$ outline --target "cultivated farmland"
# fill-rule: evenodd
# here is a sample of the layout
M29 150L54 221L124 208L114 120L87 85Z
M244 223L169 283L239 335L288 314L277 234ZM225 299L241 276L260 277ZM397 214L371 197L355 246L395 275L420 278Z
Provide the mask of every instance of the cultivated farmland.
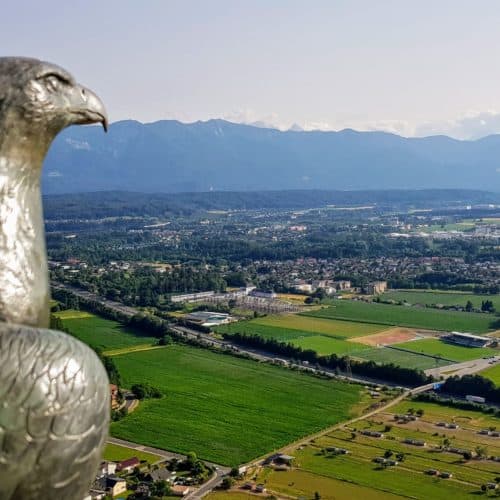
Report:
M329 318L347 320L359 322L368 322L389 325L401 326L435 330L450 331L454 330L459 331L481 333L490 330L495 318L489 315L477 313L470 313L418 308L347 300L339 300L329 307L300 314L312 317Z
M371 334L383 330L384 326L362 323L358 323L292 315L284 315L282 316L271 316L250 321L241 322L234 324L224 325L216 329L220 332L234 332L256 334L266 338L272 338L282 342L290 342L305 349L315 350L319 355L336 354L340 355L347 354L353 354L361 350L367 349L366 345L355 342L356 337ZM355 340L350 341L345 339Z
M390 300L401 301L413 304L419 304L428 305L441 304L447 306L459 305L464 307L469 300L476 308L480 308L482 301L491 300L497 310L500 310L500 295L481 295L468 293L456 292L436 291L432 290L426 291L413 291L400 290L385 292L381 297L385 300Z
M428 338L397 344L395 347L406 349L410 351L441 357L450 360L458 362L467 361L487 356L492 356L500 354L500 350L489 348L483 348L465 347L447 343L435 338Z
M144 336L132 329L125 327L119 322L106 319L87 312L70 310L53 313L62 320L64 326L71 334L90 346L104 351L125 348L133 346L146 345L152 345L158 340L152 337Z
M359 386L316 378L284 369L181 345L173 345L162 349L126 354L114 358L126 388L135 383L148 383L160 388L165 395L161 400L146 400L131 414L110 426L112 434L118 437L140 443L180 452L195 451L200 457L224 464L235 465L249 460L301 437L348 418L353 408L361 399Z
M405 401L392 409L353 426L338 429L299 448L289 447L286 452L295 457L292 468L282 471L267 467L259 470L256 482L266 481L268 489L277 494L312 497L317 491L323 499L350 498L416 498L428 500L440 500L444 498L468 499L482 494L481 485L494 484L499 471L498 463L488 457L500 456L500 441L496 438L478 434L481 430L498 425L498 420L481 412L457 410L449 407L415 401ZM419 410L423 413L417 420L404 422L395 418L395 414L406 414ZM373 460L384 456L398 463L381 465ZM435 425L439 422L457 423L458 429L448 429ZM381 431L382 437L371 437L362 434L362 430ZM453 450L460 449L472 453L468 459ZM406 439L418 440L422 446L404 443ZM336 453L337 449L346 449L347 453ZM447 472L451 477L445 478Z

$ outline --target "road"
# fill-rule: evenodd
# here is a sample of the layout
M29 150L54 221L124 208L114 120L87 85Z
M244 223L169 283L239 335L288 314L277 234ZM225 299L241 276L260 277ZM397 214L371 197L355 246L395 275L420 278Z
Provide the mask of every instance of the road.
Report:
M268 352L255 349L243 348L229 342L217 339L210 335L186 327L175 325L171 325L172 330L191 339L202 341L206 345L210 347L216 347L230 349L236 353L245 355L257 361L266 362L275 362L279 359L287 359L285 358ZM140 310L108 299L88 291L69 285L57 282L53 282L52 287L56 289L65 289L85 299L98 302L116 311L131 317L141 312ZM312 367L300 364L294 364L289 360L285 360L288 362L287 366L297 368L314 373L321 372L333 377L342 379L361 384L382 384L392 386L398 386L389 382L345 375L339 376L337 372L324 368L318 370Z
M400 402L407 397L432 389L433 383L410 389L406 388L402 394L388 403L363 415L335 425L320 432L289 444L282 448L250 462L247 466L259 465L267 457L276 453L284 453L299 446L329 433L336 429L347 426L385 411ZM176 325L170 327L179 334L191 339L195 339L210 347L224 348L233 350L237 353L246 355L258 361L273 362L284 357L254 349L242 348L229 342L217 339L207 334L181 326ZM454 364L439 368L426 370L427 374L437 378L458 375L473 374L492 366L489 359L480 359L471 361ZM108 307L128 316L132 316L140 312L139 310L104 298L90 292L79 289L72 286L59 283L54 283L53 287L66 289L84 298L102 303ZM215 474L199 488L186 496L187 500L199 499L211 491L221 483L224 476L231 470L214 464L206 464L215 467ZM339 378L362 384L371 383L377 383L391 385L386 382L371 380L349 376L343 376L339 377L337 373L327 369L318 370L312 367L294 364L288 359L287 367L295 367L315 373L319 372L328 374L332 377ZM155 453L165 458L185 458L181 455L154 448L144 446L110 437L109 442L125 445L138 450ZM500 357L495 361L500 362Z
M497 356L493 359L477 359L436 368L425 370L425 373L439 379L441 376L445 378L449 376L460 376L477 373L493 366L500 362L500 356ZM489 362L494 361L493 364Z
M306 445L312 440L317 439L325 435L329 434L335 430L342 428L371 417L379 413L384 412L388 409L398 404L409 396L418 394L432 389L434 383L430 383L410 390L406 390L394 399L384 405L379 407L364 414L346 421L336 424L317 433L310 435L288 444L281 448L273 451L246 464L247 467L262 464L266 458L275 454L285 454L302 445Z

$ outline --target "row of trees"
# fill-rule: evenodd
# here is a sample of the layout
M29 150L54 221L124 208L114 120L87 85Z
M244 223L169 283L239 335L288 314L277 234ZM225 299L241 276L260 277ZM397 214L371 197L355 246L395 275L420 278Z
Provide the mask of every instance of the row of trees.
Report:
M468 395L472 395L484 397L487 402L500 404L500 388L495 386L495 384L490 380L479 375L465 375L461 377L456 376L448 377L441 387L441 391L448 394L464 397Z
M275 339L267 339L255 334L233 333L224 333L225 338L236 344L255 348L296 360L306 361L324 368L346 372L350 370L354 374L380 380L386 380L413 387L423 385L432 382L432 377L427 376L423 371L397 366L393 364L377 364L372 361L355 361L346 356L341 358L334 354L322 356L315 351L308 349L303 349L290 343L281 342Z

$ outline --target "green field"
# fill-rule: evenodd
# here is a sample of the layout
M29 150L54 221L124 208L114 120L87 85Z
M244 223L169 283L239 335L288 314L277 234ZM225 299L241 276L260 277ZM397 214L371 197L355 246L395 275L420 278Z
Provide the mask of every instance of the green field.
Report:
M439 304L447 306L452 306L456 305L465 307L467 301L471 301L474 307L480 308L482 301L491 300L497 310L500 310L500 294L492 295L482 295L467 293L456 292L436 291L431 290L427 291L420 291L414 290L410 291L402 290L392 291L392 290L380 295L383 300L392 300L406 302L410 304L435 305Z
M367 428L384 431L385 436L380 439L364 436L356 431L354 440L351 433L356 428L338 429L313 441L307 446L289 450L288 453L295 457L294 466L290 471L278 472L265 467L259 474L258 481L264 482L273 493L311 498L316 491L325 499L415 498L429 500L440 500L444 498L469 499L481 495L481 484L494 483L499 472L498 463L491 460L462 460L461 456L440 448L446 435L452 446L474 451L477 445L486 447L487 455L500 455L500 444L493 438L478 435L478 430L498 425L498 419L480 412L458 410L453 408L410 400L402 403L391 409L391 413L383 413L356 424L357 430ZM376 464L372 460L383 455L389 449L393 454L404 453L404 458L397 466L384 468ZM418 421L405 424L395 422L394 414L407 412L410 408L423 410L424 414ZM459 424L459 430L438 431L435 424L440 421L455 422ZM425 471L431 468L452 473L452 479L443 479L427 475ZM428 444L424 447L411 446L402 442L406 438L422 439ZM350 452L346 455L335 455L327 451L329 447L345 448Z
M306 316L295 314L288 314L290 315L270 316L256 319L251 322L253 324L265 325L308 332L315 334L321 334L343 339L360 336L365 336L383 331L385 327L379 324L361 323L354 323L350 321L346 321L331 319L324 319L312 316Z
M370 346L358 343L340 340L324 335L315 335L311 336L307 336L302 338L291 340L292 344L300 347L305 350L308 349L316 351L320 355L327 355L331 354L344 355L348 354L352 356L361 355L362 352L370 348Z
M333 305L317 310L300 314L312 317L331 318L362 322L378 323L388 325L447 331L459 331L479 333L488 331L496 318L486 314L444 311L440 310L371 303L348 300L337 300Z
M358 386L316 378L284 369L177 344L164 349L132 353L114 358L126 388L141 381L159 387L166 395L161 399L142 402L137 410L120 421L111 424L111 433L116 437L157 447L182 452L195 451L200 457L224 464L237 465L349 417L352 407L360 401L360 390Z
M145 452L124 446L118 445L111 443L107 443L104 450L103 459L105 460L118 462L124 460L135 457L141 461L145 461L151 464L158 462L162 457L158 455L150 453Z
M434 356L442 357L457 362L467 361L488 356L492 356L500 354L500 350L489 348L482 348L464 347L447 343L435 338L427 338L398 344L395 346L418 353L422 353Z
M311 349L322 355L336 354L340 355L347 354L353 354L361 350L369 349L366 345L345 340L351 337L367 335L383 330L384 326L306 317L295 315L287 315L285 316L272 316L255 320L223 325L217 328L217 332L235 332L251 334L257 334L262 337L275 339L282 342L289 342L304 349Z
M494 382L496 386L500 387L500 364L496 364L496 365L480 373L480 375L484 376L484 377L488 378Z
M54 313L54 316L61 318L64 326L73 335L93 348L97 348L103 351L123 348L140 345L152 345L158 340L152 337L144 336L133 330L124 326L118 322L110 320L82 311L68 310Z
M424 370L437 367L446 366L450 364L450 363L440 359L437 363L433 358L414 353L401 351L385 347L380 347L378 348L373 348L356 353L355 356L367 360L373 361L377 363L386 364L392 363L403 367Z

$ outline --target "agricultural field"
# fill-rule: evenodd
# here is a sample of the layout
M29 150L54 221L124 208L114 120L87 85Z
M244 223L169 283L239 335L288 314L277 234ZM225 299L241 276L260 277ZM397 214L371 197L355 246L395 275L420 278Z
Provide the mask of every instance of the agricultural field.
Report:
M405 290L392 290L380 295L383 300L392 300L405 302L412 304L432 305L439 304L447 306L454 306L456 305L465 307L468 300L477 308L480 308L482 301L491 300L497 310L500 310L500 294L492 295L481 295L468 293L458 292L437 291L431 290L427 291Z
M436 338L427 338L394 345L397 347L409 350L418 353L441 357L452 361L461 362L480 358L488 356L500 355L500 349L465 347L444 342Z
M64 326L71 334L90 346L104 351L125 348L133 346L146 345L152 345L158 340L152 337L144 336L130 328L125 327L119 322L106 319L84 311L67 310L53 314L62 320Z
M164 394L163 398L143 401L135 411L119 421L111 423L111 435L127 440L183 453L194 451L202 458L223 464L237 465L350 417L356 411L360 411L361 387L341 382L321 379L281 368L216 353L207 350L174 344L165 348L121 355L114 358L126 388L136 383L148 383L159 388Z
M300 313L302 315L310 317L328 318L345 320L357 322L363 322L445 331L459 331L475 333L483 333L493 329L492 325L496 318L487 314L447 311L425 308L419 308L346 300L333 301L331 306L315 311Z
M321 334L340 339L344 339L373 334L381 331L386 328L380 324L360 323L331 319L324 319L311 316L305 316L297 314L290 314L286 315L274 315L256 319L246 323L238 323L227 326L234 331L242 331L239 327L249 328L256 327L267 326L287 330L297 331L302 336L304 332L313 335Z
M387 364L392 363L403 367L422 370L450 365L450 362L443 360L436 360L428 356L425 356L417 353L401 351L385 347L379 347L365 350L354 354L354 357L376 362L382 364Z
M161 460L163 458L160 456L155 454L149 453L124 446L119 445L112 443L107 443L105 446L103 457L104 460L113 461L120 461L128 459L133 457L137 457L141 461L145 461L151 464L153 464Z
M480 412L459 410L434 404L415 401L404 401L386 413L382 413L349 427L338 429L301 447L287 449L287 453L295 457L292 468L284 472L266 467L257 472L256 483L265 481L269 491L276 494L312 497L316 491L325 499L374 498L415 498L429 500L440 500L444 498L468 499L485 494L480 490L483 484L494 483L499 474L499 463L487 458L500 455L500 439L477 434L480 430L498 425L498 419ZM395 415L417 410L424 412L418 420L404 423L395 420ZM448 449L454 447L470 451L474 456L478 451L485 457L466 459ZM373 462L373 458L385 456L399 463L394 466L383 466ZM451 473L452 477L447 479L427 474L430 469ZM360 430L382 431L384 437L378 438L361 435ZM446 429L435 424L442 421L458 423L459 429ZM424 447L404 443L405 438L424 440ZM335 454L334 448L348 449L348 454Z
M366 349L366 345L355 342L356 338L372 334L384 330L384 326L365 323L358 323L326 319L291 314L279 316L268 316L263 318L221 326L217 328L217 332L235 332L257 334L265 338L272 338L284 342L290 342L305 349L312 349L321 355L336 354L340 355L347 354L353 354L358 351Z
M479 374L485 377L488 378L494 382L496 386L500 387L500 364L498 364L493 367L489 368L486 370Z

